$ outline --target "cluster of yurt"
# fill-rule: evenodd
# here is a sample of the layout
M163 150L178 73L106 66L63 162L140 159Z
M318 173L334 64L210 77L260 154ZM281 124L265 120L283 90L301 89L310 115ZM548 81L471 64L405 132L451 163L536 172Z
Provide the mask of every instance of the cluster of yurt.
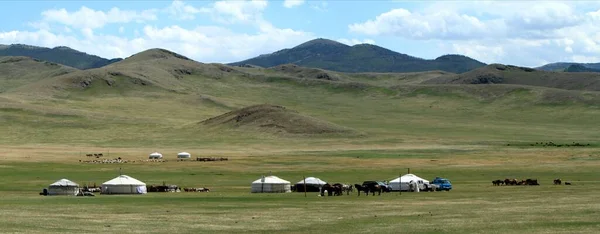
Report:
M389 186L392 191L409 191L411 187L411 183L413 186L413 188L417 190L417 193L419 189L421 184L429 184L429 181L413 174L406 174L402 176L392 180L388 183Z
M300 192L320 192L323 185L327 184L327 182L315 177L308 177L304 179L299 181L295 184L295 191Z
M177 154L177 159L189 159L191 158L191 154L187 152L181 152ZM154 152L149 155L149 159L163 159L163 155L161 153L157 152Z
M146 188L146 184L132 177L125 175L121 175L113 179L105 182L101 186L101 193L104 194L147 194Z
M284 193L291 192L291 183L276 176L262 176L261 178L254 181L251 185L251 193Z
M45 190L44 191L44 195L77 195L79 191L79 185L76 183L67 179L61 179L49 185L49 187Z

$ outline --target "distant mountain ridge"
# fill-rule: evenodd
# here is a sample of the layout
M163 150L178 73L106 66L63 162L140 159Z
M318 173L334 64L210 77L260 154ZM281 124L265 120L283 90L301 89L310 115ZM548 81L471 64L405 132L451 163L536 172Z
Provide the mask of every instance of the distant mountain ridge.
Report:
M368 44L361 44L350 46L331 40L319 38L304 43L292 48L282 50L269 54L264 54L254 58L229 64L234 66L252 65L264 67L271 67L290 63L306 67L318 68L335 71L356 73L357 72L414 72L438 70L457 73L461 73L485 66L486 64L465 56L459 55L447 55L441 56L433 60L424 59L396 52L379 46Z
M575 64L571 65L564 70L566 72L600 72L600 69L596 69L584 66L585 65L578 64Z
M598 70L600 70L600 63L584 63L564 62L559 62L555 63L551 63L542 66L535 68L539 70L550 71L565 71L570 67L568 66L577 65L587 68Z
M0 56L24 56L46 61L60 64L80 69L89 69L102 67L122 60L121 58L109 59L102 58L98 56L89 54L72 49L68 47L62 46L51 48L42 47L20 44L13 44L11 45L0 45Z

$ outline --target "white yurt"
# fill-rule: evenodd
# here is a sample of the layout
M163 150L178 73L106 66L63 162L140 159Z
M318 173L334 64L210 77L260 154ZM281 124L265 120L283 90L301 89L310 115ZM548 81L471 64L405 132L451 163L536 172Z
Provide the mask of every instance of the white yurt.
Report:
M409 183L413 182L418 185L427 184L429 183L429 181L417 176L413 174L406 174L402 176L392 180L389 183L390 189L394 191L400 191L398 190L407 191L411 188L410 187Z
M320 188L324 185L328 183L316 177L306 177L306 179L301 180L295 184L295 191L300 192L304 192L305 190L304 188L306 187L306 193L307 192L320 192ZM306 182L306 186L305 185L305 180Z
M187 159L191 158L191 154L187 152L181 152L177 154L177 158L180 159Z
M157 152L153 152L155 153L151 153L149 156L149 159L162 159L163 157L163 155Z
M79 191L79 185L67 179L61 179L49 185L47 192L48 192L48 195L77 195Z
M290 182L282 179L276 176L265 176L253 182L251 186L251 193L282 193L291 192L291 186Z
M104 194L143 194L147 193L146 188L146 184L136 179L126 175L121 175L113 179L105 182L101 186L101 193Z

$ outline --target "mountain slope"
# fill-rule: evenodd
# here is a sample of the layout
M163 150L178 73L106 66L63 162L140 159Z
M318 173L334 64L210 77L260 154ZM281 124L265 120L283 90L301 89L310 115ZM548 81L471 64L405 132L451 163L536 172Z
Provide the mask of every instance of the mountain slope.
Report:
M330 40L324 39L316 39L304 43L290 49L286 49L231 64L231 65L242 66L247 64L264 67L271 67L291 63L301 66L325 69L334 71L349 72L413 72L439 70L457 73L468 71L485 65L485 64L467 57L458 55L448 55L442 56L434 60L427 60L395 52L378 46L366 44L362 44L350 46Z
M493 64L475 70L460 74L443 76L429 80L423 83L432 84L507 84L535 86L570 90L593 91L600 91L600 74L594 73L572 73L554 72L540 71L535 69L497 64Z
M63 95L71 91L91 91L105 94L116 93L124 93L135 90L144 89L160 89L172 92L183 92L194 89L191 76L222 77L229 73L233 73L237 71L219 64L204 64L189 59L184 56L162 49L151 49L131 56L121 61L99 68L80 70L59 76L51 77L22 87L14 91L20 93L46 93L50 95Z
M0 93L25 85L33 83L46 78L59 76L77 71L77 69L50 62L47 62L27 57L21 57L5 56L0 58Z
M0 56L24 56L61 64L80 69L85 69L98 68L122 60L120 59L107 59L97 56L84 53L64 46L52 48L39 47L19 44L14 44L12 45L0 45Z

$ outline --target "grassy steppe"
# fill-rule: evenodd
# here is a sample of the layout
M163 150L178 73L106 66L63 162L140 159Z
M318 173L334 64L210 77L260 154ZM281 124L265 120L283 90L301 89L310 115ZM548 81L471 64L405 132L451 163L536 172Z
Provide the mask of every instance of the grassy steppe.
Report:
M1 232L45 233L50 232L129 232L152 233L244 232L341 233L345 232L422 233L596 233L600 228L598 195L600 159L600 112L596 91L570 91L522 85L424 85L420 82L443 74L438 72L405 74L341 74L338 82L293 77L264 69L237 68L228 72L223 67L170 60L183 75L173 76L158 63L145 64L144 56L106 68L70 73L65 76L43 79L40 83L8 89L0 95L0 219ZM407 169L427 179L442 176L451 179L456 189L450 192L386 194L374 197L361 196L319 197L312 194L249 194L250 183L262 175L271 173L296 183L304 176L316 176L330 182L359 183L365 180L390 180ZM257 126L204 126L200 121L244 107L264 103L283 106L304 115L354 130L352 134L279 134ZM79 183L101 183L117 176L120 167L126 174L150 184L170 183L185 187L210 187L211 193L174 193L137 196L45 197L36 194L57 179L67 178ZM179 151L187 151L196 156L229 157L227 162L187 162L141 163L152 151L159 151L172 160ZM87 164L78 162L86 159L85 153L101 153L138 162L123 164ZM537 178L542 186L493 187L490 181L505 178ZM583 143L586 147L542 147L534 143L550 141L558 144ZM572 186L552 186L551 181L556 178L574 182ZM85 88L78 87L80 80L91 81Z

